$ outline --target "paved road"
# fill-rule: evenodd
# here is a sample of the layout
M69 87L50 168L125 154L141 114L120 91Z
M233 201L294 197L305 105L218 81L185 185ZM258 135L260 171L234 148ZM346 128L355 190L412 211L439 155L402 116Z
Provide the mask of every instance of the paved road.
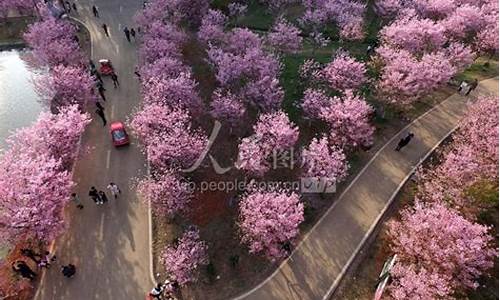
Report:
M134 191L129 188L132 179L145 173L145 161L136 144L119 150L112 147L109 135L109 126L103 128L101 121L94 113L95 108L89 105L88 110L93 113L94 120L86 131L82 142L84 153L76 165L74 177L78 184L76 191L84 202L85 208L79 212L73 207L69 208L70 224L69 231L56 244L59 263L74 263L77 267L77 276L69 280L61 276L58 265L47 272L36 298L40 300L59 299L83 300L104 299L144 299L145 294L151 287L149 268L149 252L148 213L144 206L138 202ZM79 14L73 15L83 21L91 32L93 44L93 58L96 63L99 58L111 58L122 86L115 90L109 78L105 79L107 102L103 103L108 121L117 120L125 120L140 100L138 82L133 73L137 55L135 43L129 44L124 37L121 26L131 25L133 14L142 7L142 0L78 0ZM104 190L109 181L115 181L122 189L123 195L117 200L111 200L108 204L97 207L86 197L89 187L93 185ZM90 9L93 3L100 9L100 19L93 18ZM104 36L101 26L104 21L110 29L111 38Z
M239 298L251 300L269 300L274 299L285 300L311 300L328 299L341 278L344 271L370 231L414 167L438 144L454 129L466 110L467 97L453 95L425 115L411 124L407 131L415 132L416 138L400 152L393 151L399 139L398 135L382 149L358 176L293 253L290 259L286 260L276 272L263 283ZM498 78L482 82L473 96L479 93L491 93L498 96Z

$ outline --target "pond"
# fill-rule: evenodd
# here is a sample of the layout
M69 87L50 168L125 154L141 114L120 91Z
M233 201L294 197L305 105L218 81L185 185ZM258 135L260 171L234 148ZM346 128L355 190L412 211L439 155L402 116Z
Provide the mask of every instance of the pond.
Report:
M6 147L6 139L15 129L28 126L34 121L43 109L38 96L35 92L32 80L33 73L22 59L21 56L27 54L20 50L11 50L7 51L0 51L0 150Z

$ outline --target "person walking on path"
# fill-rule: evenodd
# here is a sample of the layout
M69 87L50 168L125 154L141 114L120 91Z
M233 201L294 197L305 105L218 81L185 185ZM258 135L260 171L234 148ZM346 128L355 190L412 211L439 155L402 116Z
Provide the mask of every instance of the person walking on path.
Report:
M105 110L105 109L97 99L95 103L95 104L98 110L99 109L103 111Z
M130 29L129 31L128 27L125 26L124 30L123 30L127 40L129 43L131 42L130 37Z
M99 197L101 201L101 204L108 202L108 199L104 191L102 191L102 190L98 192Z
M414 136L414 134L410 132L411 133L408 133L406 137L401 139L398 144L395 150L395 151L399 151L404 147L411 141Z
M98 192L94 186L92 186L88 194L91 198L97 205L100 204L99 196Z
M133 27L132 29L131 27L130 31L130 35L134 38L135 41L136 37L136 32Z
M119 86L118 75L117 77L116 73L113 72L111 75L111 78L113 82L115 88L117 88Z
M71 11L71 5L69 1L65 1L64 3L64 7L65 7L67 12L70 13Z
M94 15L94 17L99 18L99 12L96 6L94 4L92 7L92 11Z
M109 37L109 34L107 25L104 23L103 22L102 27L104 32L107 37Z
M474 79L472 83L469 85L469 89L468 90L465 94L465 96L468 96L471 92L477 88L478 84L478 80L476 79Z
M103 81L101 75L96 71L91 75L94 75L97 80L98 84L103 85Z
M96 109L96 114L99 115L103 122L103 128L105 125L106 127L107 121L105 117L104 111L100 109Z
M24 261L18 260L12 264L12 267L13 271L19 274L24 278L30 279L31 280L35 279L36 275L37 274L33 271L31 269Z
M464 95L464 94L469 92L467 91L471 89L470 88L467 82L466 81L462 81L458 89L458 93L462 95Z
M82 205L80 200L77 194L76 193L72 193L71 195L71 199L73 203L74 202L77 208L81 210L85 207Z
M99 94L103 100L104 101L106 101L106 98L104 93L106 90L103 85L104 84L98 84L98 88L97 86Z
M74 276L76 272L76 268L73 264L70 264L62 266L61 271L61 272L65 277L70 278Z
M119 194L121 194L121 190L119 188L115 183L111 182L110 182L107 187L107 189L109 189L112 195L115 199L117 199Z
M78 12L77 7L75 3L72 3L72 7L76 14Z

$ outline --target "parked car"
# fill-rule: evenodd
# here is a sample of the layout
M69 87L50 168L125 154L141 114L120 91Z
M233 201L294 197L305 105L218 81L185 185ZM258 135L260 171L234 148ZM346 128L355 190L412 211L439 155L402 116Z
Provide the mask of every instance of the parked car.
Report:
M130 143L129 138L124 125L122 122L113 122L110 127L110 131L112 139L113 145L116 147L127 145Z

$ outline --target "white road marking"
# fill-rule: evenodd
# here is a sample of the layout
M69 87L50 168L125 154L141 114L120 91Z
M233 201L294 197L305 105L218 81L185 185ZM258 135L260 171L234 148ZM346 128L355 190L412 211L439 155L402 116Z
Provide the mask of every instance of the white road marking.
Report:
M111 107L111 119L114 119L115 106L113 104Z
M100 224L99 235L99 240L101 240L101 242L104 238L104 219L105 217L104 212L101 216Z
M108 150L107 153L106 167L108 170L110 166L110 162L111 150Z
M123 8L121 4L119 8L120 12L122 12Z

